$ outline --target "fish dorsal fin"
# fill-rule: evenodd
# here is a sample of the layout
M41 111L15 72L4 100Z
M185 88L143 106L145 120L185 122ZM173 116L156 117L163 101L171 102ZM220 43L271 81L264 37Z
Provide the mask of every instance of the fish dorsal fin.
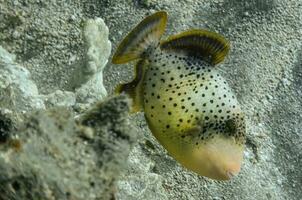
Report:
M182 51L191 55L197 56L207 60L213 64L217 64L223 61L229 51L230 46L228 41L222 36L216 33L205 30L190 30L171 36L166 40L161 43L161 48L168 50L175 50Z
M143 80L145 72L147 61L146 59L140 59L135 66L135 76L133 80L131 82L123 84L118 85L116 89L115 88L116 93L120 94L121 93L126 93L133 101L131 112L138 112L141 110L142 106L143 88L142 80Z
M125 63L138 58L141 57L142 53L150 46L158 43L163 33L164 33L167 21L167 13L164 11L159 11L147 17L138 24L122 41L119 45L113 57L112 62L115 64L120 64Z

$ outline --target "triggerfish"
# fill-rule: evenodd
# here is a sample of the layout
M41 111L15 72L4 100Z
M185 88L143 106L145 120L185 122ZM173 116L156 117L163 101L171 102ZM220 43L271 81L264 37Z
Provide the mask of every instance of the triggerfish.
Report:
M133 101L132 112L143 111L149 128L158 141L168 152L174 158L186 168L195 172L200 175L219 180L228 180L239 172L243 157L245 138L245 124L244 115L233 92L225 80L216 68L217 64L222 62L228 53L230 48L229 42L223 36L210 31L199 29L188 30L161 40L167 21L167 12L160 11L147 17L134 28L120 43L112 59L113 64L121 64L136 60L135 77L131 82L119 85L116 90L119 93L126 93Z

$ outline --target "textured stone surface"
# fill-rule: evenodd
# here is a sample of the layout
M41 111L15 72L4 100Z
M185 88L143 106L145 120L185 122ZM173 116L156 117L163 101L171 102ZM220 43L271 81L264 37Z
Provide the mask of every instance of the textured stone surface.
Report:
M232 0L206 0L202 1L188 0L111 0L55 1L17 0L15 1L0 1L0 42L5 49L17 55L17 62L25 66L31 73L41 93L46 94L59 90L64 91L70 88L71 79L76 70L76 64L85 60L85 47L82 32L84 19L102 17L109 28L109 36L114 50L126 33L145 16L158 10L168 10L169 16L167 35L191 28L204 28L224 34L231 41L231 51L226 61L219 68L234 90L247 116L248 138L243 167L240 175L230 182L219 182L200 177L182 168L170 157L151 135L141 113L133 118L144 137L131 153L128 163L128 171L118 183L117 199L217 199L284 199L297 200L301 199L302 171L302 135L301 131L302 115L302 70L302 11L302 0L254 0L250 1ZM116 66L109 63L105 69L104 78L106 88L110 95L117 83L128 81L134 76L132 64ZM94 137L89 130L85 137Z
M93 20L90 19L85 22L83 33L84 34L86 54L84 61L84 63L80 65L76 72L75 79L73 84L75 87L78 86L80 87L76 89L76 94L78 102L85 103L91 103L103 98L108 94L103 84L103 71L108 61L108 58L111 52L111 44L108 38L109 31L107 26L101 18L97 18Z
M44 108L44 103L39 97L38 90L36 84L31 80L30 73L27 69L21 66L15 62L15 56L11 54L4 49L0 45L0 107L10 108L16 111L24 111L31 110L35 108Z
M57 91L48 95L41 95L41 97L44 101L45 105L48 107L59 106L63 106L68 107L66 106L71 106L75 105L76 101L76 97L74 93L73 92L57 90Z
M75 124L74 115L70 110L63 108L57 108L46 111L41 110L24 116L25 122L16 130L11 133L12 134L7 141L0 141L0 180L1 184L0 189L0 199L102 199L106 200L114 197L116 192L116 181L119 175L125 171L126 167L126 161L131 148L137 141L137 131L130 123L126 116L129 110L129 101L124 97L117 97L96 105L91 110L87 112ZM0 116L0 124L5 125L6 129L0 129L0 137L3 138L5 131L8 131L10 125L8 117L1 113ZM89 133L91 137L86 137ZM93 132L92 136L89 132Z

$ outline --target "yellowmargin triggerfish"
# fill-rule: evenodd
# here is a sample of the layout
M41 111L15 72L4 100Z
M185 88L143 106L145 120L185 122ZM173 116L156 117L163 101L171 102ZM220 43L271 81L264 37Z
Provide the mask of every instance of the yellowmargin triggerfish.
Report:
M135 71L135 78L129 83L119 85L116 89L118 93L127 93L133 100L132 112L143 111L149 127L155 137L163 145L170 155L185 167L200 175L219 180L227 180L238 173L242 162L245 139L245 122L244 115L233 92L225 80L219 73L215 66L223 61L230 48L229 42L222 36L216 33L200 29L193 29L171 36L164 40L160 40L165 30L167 19L167 12L160 11L147 17L134 28L120 43L112 59L113 64L121 64L136 60Z

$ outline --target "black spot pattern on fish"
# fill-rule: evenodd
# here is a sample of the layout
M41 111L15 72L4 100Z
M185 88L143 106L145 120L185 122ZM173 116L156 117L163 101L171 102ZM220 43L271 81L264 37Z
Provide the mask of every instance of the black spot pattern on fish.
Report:
M153 118L159 118L158 129L172 137L180 137L186 141L196 144L201 144L218 134L222 134L228 137L233 136L239 144L243 144L245 128L242 113L237 116L237 103L234 96L230 90L227 84L221 76L207 63L199 59L176 54L156 54L154 58L150 59L150 67L147 71L144 83L145 87L144 94L144 105L146 109L146 116ZM195 134L186 135L186 127L193 127L198 126L201 130ZM151 110L147 105L153 102ZM170 123L161 123L165 121Z

